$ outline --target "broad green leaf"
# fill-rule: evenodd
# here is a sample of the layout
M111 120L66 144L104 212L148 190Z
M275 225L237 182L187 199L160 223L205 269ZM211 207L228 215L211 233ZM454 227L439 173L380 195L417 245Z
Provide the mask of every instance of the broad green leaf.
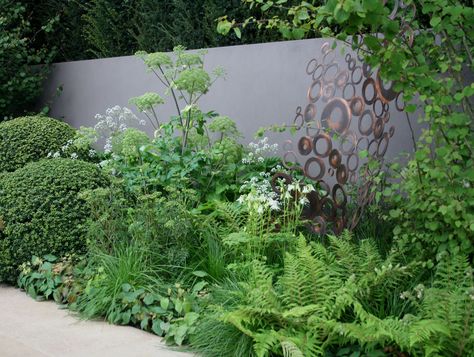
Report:
M154 319L152 325L152 330L155 334L159 336L163 336L163 330L161 326L161 325L163 322L163 321L159 319Z
M146 305L150 305L156 300L154 295L150 293L149 293L145 296L144 300L143 300Z
M202 278L209 275L205 272L203 271L193 271L193 273L192 274L198 277L200 277Z
M241 31L239 27L234 27L233 29L235 34L237 37L237 38L241 39L242 33L241 35Z
M168 310L169 305L170 303L169 298L165 298L167 297L160 299L160 305L163 309Z
M441 20L441 18L439 17L433 17L432 19L431 17L430 24L431 26L435 27L440 24Z

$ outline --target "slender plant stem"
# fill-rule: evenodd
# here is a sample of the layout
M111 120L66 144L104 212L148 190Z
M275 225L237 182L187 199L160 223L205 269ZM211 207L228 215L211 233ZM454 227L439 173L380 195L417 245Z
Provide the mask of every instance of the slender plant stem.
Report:
M158 67L164 78L167 84L167 87L171 92L176 109L178 113L178 115L180 119L181 125L183 125L181 111L179 105L178 100L175 93L170 81L168 79L164 71L161 66L158 66Z
M413 128L411 124L411 121L408 113L406 112L405 112L411 135L412 143L413 143L414 151L415 153L417 150L417 146ZM415 161L416 161L418 175L420 183L422 183L422 179L421 170L419 163L416 159Z

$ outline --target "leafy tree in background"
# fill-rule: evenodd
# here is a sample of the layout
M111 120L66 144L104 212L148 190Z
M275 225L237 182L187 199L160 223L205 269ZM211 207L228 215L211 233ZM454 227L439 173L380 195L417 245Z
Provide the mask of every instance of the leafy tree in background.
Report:
M215 32L216 19L227 13L234 17L260 16L257 10L241 6L241 1L207 0L202 1L182 0L96 0L87 1L71 0L66 1L52 0L41 0L37 2L28 0L24 3L34 4L35 17L41 22L51 14L57 14L57 24L54 31L42 39L49 45L58 46L57 61L130 55L141 49L149 52L162 51L170 51L178 44L190 49L221 46L245 43L256 43L276 40L280 37L271 31L254 26L248 28L241 40L236 36L223 36Z
M136 49L131 31L132 31L132 22L136 15L139 0L93 0L88 2L84 6L85 12L83 16L84 24L84 32L87 43L87 52L95 57L111 57L132 54Z
M55 22L54 18L46 21L36 28L31 25L32 13L23 5L19 2L7 0L0 0L0 121L6 119L26 113L31 108L40 92L42 82L48 70L48 66L34 67L36 65L49 63L54 52L54 48L46 49L43 44L38 44L38 37L51 31Z
M225 1L221 0L206 0L202 1L182 0L130 0L126 1L108 0L92 0L85 6L86 12L84 16L85 23L84 28L89 46L89 52L98 57L129 55L137 50L154 51L170 51L175 46L179 44L191 49L246 43L263 42L278 39L277 35L265 30L259 31L255 28L251 31L240 41L236 36L224 37L215 32L216 19L226 13L236 16L251 16L255 11L241 6L240 0Z
M38 34L35 46L45 46L48 48L55 48L55 54L54 61L67 61L84 59L91 55L86 52L88 45L83 32L84 26L84 21L83 16L86 12L85 5L88 1L84 0L22 0L21 3L26 7L28 12L32 14L30 20L31 24L34 29L40 29L43 24L53 19L55 25L47 32L42 32Z

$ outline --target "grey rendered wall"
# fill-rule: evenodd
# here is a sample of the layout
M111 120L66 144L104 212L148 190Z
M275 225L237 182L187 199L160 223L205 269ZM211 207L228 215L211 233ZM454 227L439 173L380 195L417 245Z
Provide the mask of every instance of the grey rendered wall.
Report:
M234 119L245 137L245 141L251 141L256 130L261 127L274 124L291 123L295 116L295 110L298 105L304 108L307 103L306 94L312 81L306 72L307 63L314 57L321 58L320 50L325 39L304 40L217 48L210 49L205 59L207 68L212 69L218 66L224 67L227 73L226 79L218 81L201 101L201 107L206 110L214 110L223 115L227 115ZM51 107L51 116L62 119L76 127L95 125L94 114L104 113L107 108L115 105L128 106L129 98L140 95L147 91L155 91L163 95L164 88L152 74L146 72L144 64L134 56L122 57L62 63L55 64L51 74L46 83L42 102L53 100ZM405 114L392 111L390 122L396 129L386 156L390 157L401 151L411 151L413 146ZM176 114L170 101L158 110L162 120ZM272 134L271 139L280 143L290 134ZM54 99L56 88L63 85L63 93ZM343 64L344 55L339 55L337 60ZM415 122L415 134L419 135L419 129Z

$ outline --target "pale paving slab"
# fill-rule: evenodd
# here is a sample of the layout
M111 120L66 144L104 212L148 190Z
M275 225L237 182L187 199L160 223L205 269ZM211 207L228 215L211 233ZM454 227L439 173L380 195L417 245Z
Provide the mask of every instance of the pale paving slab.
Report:
M0 285L0 356L7 357L109 357L188 357L192 354L169 350L159 337L153 335L132 327L116 326L100 321L80 321L65 310L60 309L54 302L37 302L21 291L4 285Z

